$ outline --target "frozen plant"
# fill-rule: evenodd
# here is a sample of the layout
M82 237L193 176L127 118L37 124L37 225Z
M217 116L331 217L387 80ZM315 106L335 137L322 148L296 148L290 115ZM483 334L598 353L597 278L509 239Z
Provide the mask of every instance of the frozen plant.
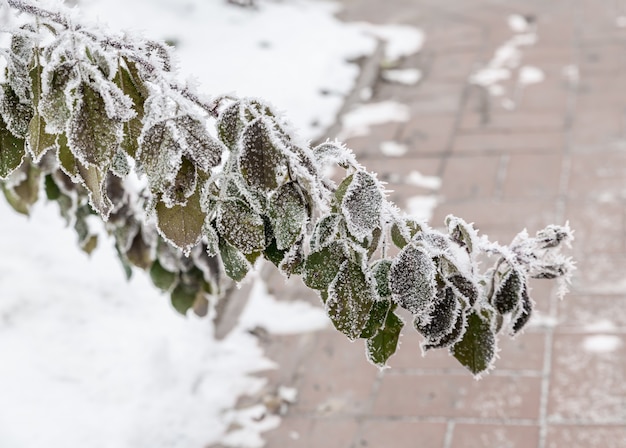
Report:
M529 278L559 279L563 293L573 265L559 250L573 239L569 226L549 226L532 238L522 232L508 247L493 243L460 218L448 216L444 233L404 215L387 199L384 187L341 143L329 141L314 147L298 138L285 119L263 100L226 97L205 98L177 80L172 68L170 48L158 42L84 26L59 6L44 7L30 0L5 0L4 7L15 13L18 26L7 30L11 44L1 50L6 69L0 90L0 176L5 197L16 211L27 214L43 190L48 200L57 202L66 221L76 229L81 247L89 253L98 245L91 219L95 214L103 221L129 277L134 266L148 271L155 285L169 294L173 305L182 315L192 310L201 315L220 297L220 272L236 282L243 280L258 258L270 259L285 276L300 275L307 286L318 292L335 327L351 339L364 339L369 360L381 367L395 351L404 322L396 312L403 307L413 315L413 326L424 336L423 351L444 347L476 376L491 368L496 352L497 332L517 334L530 319L533 306L528 287ZM338 185L325 175L329 166L338 167L345 176ZM478 259L491 258L494 266L480 271Z

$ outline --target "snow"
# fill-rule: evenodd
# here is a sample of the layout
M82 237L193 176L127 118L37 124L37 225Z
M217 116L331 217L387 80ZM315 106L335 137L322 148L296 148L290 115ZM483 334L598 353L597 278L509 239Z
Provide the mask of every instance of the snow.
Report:
M541 82L545 79L545 75L543 71L537 67L531 66L522 66L519 72L518 79L519 83L524 85L533 84Z
M622 345L622 341L619 336L611 335L604 335L600 334L586 337L583 341L583 346L584 350L594 353L610 353L615 351L619 349Z
M415 196L408 199L406 203L407 207L407 213L411 216L419 221L430 222L433 216L434 210L438 203L437 197L433 196Z
M340 141L353 137L369 135L371 126L392 122L404 122L409 121L410 111L408 106L394 101L382 101L384 102L372 103L358 106L346 113L342 118L342 130L339 136Z
M422 72L418 69L390 69L382 72L382 78L386 81L400 84L409 85L414 85L418 83L422 78Z
M405 180L408 184L433 190L438 190L441 186L441 178L434 176L426 176L415 170L410 172L410 173Z
M518 14L513 14L508 17L508 25L513 31L517 33L521 33L526 32L529 28L529 24L526 18Z
M369 34L385 42L385 57L388 62L395 62L402 58L410 55L419 52L424 43L425 37L424 33L415 27L403 25L376 25L369 23L358 23L354 24Z
M380 149L383 155L390 157L399 157L407 153L407 146L394 141L384 141L386 142L381 142Z
M80 447L198 447L221 440L233 419L247 420L237 411L228 416L223 411L234 406L239 395L257 393L264 385L264 380L250 376L252 372L274 368L274 363L265 358L254 337L246 331L252 325L262 325L271 332L282 334L319 329L327 324L322 311L297 301L282 303L267 295L265 285L256 278L248 308L240 325L222 341L214 341L211 321L191 315L183 319L169 304L168 297L158 293L143 273L139 272L127 283L110 242L101 236L101 245L90 259L76 248L74 231L64 227L54 204L36 206L30 220L9 210L5 202L0 202L1 225L3 237L0 241L0 288L4 292L0 305L0 351L4 354L0 367L0 394L3 404L0 408L0 446L23 447L47 446ZM240 433L236 447L256 446L259 432L279 423L269 419L242 428L251 443L243 444Z

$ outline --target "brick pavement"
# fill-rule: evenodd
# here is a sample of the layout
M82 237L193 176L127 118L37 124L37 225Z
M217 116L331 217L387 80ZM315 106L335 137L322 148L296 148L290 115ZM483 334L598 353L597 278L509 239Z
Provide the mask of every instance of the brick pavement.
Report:
M550 283L535 282L532 294L540 310L534 325L516 340L501 339L502 352L495 371L477 382L443 351L421 357L418 334L410 329L404 332L400 350L390 361L391 369L380 372L366 362L361 342L351 343L334 330L299 336L272 338L266 343L268 355L282 366L267 374L272 384L295 386L299 391L299 401L290 408L279 428L266 434L267 447L335 448L388 447L497 448L626 448L626 248L624 240L626 189L626 29L616 25L616 16L626 13L626 3L600 0L507 1L467 0L346 0L342 19L417 25L428 37L421 53L402 61L401 67L420 68L425 76L416 87L377 82L371 101L394 100L410 106L410 121L377 126L369 137L347 142L369 169L379 172L395 191L391 198L403 207L412 195L435 195L439 201L430 224L438 227L449 212L474 222L481 232L505 243L524 227L533 232L549 223L570 221L577 234L573 251L579 267L570 295L558 302ZM502 106L501 99L468 82L468 77L490 59L497 47L513 35L506 18L512 13L535 16L539 41L523 49L522 64L532 64L545 72L545 81L524 88L513 111ZM281 295L319 302L295 280L288 282L272 277L269 285ZM436 191L405 185L406 174L412 170L442 179L442 187ZM408 146L408 154L392 159L381 155L380 144L389 139ZM514 90L514 82L504 86Z

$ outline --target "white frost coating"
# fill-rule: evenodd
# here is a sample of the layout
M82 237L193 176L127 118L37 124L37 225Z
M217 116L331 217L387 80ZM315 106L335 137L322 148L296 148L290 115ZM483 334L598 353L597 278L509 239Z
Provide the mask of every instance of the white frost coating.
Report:
M419 221L429 222L432 218L434 210L438 203L437 197L433 196L417 196L409 198L406 202L407 214Z
M342 130L338 136L339 140L345 140L352 137L369 135L370 130L370 126L392 122L405 122L409 120L410 114L410 108L406 105L392 101L385 101L383 102L361 105L351 110L342 117Z
M407 153L407 146L394 141L386 141L381 143L380 148L382 154L391 157L399 157Z
M595 335L586 337L583 341L583 346L584 350L594 353L610 353L615 351L619 349L622 345L622 340L619 336L611 335Z
M414 85L418 83L422 78L422 72L418 69L390 69L382 72L382 78L386 81L400 84L409 85Z
M515 33L520 33L528 31L529 27L529 23L526 18L521 15L517 14L513 14L508 17L508 24L512 31L517 32Z
M327 327L329 320L322 309L301 301L278 301L268 292L267 287L261 278L257 276L254 281L250 294L248 304L240 317L239 326L245 329L252 329L258 326L262 327L273 334L293 334L321 330Z
M411 171L409 175L406 177L405 182L408 184L433 190L438 190L441 186L441 178L434 176L426 176L417 171Z
M221 439L221 444L227 447L238 448L262 448L265 444L259 433L265 432L278 427L281 421L280 417L273 415L268 415L266 407L262 405L256 405L249 408L232 412L227 417L231 424L236 428Z
M425 38L423 31L414 27L403 25L376 25L369 23L359 23L354 25L359 27L366 32L385 42L385 56L388 61L396 61L402 58L419 52L423 45Z
M522 66L519 72L518 78L518 82L523 85L535 84L541 82L545 79L545 75L543 71L537 67L531 66Z

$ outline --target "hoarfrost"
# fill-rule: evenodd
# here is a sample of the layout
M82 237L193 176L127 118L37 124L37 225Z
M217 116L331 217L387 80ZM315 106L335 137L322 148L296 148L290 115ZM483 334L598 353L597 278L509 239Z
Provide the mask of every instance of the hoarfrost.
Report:
M381 210L383 198L379 184L371 174L361 171L355 173L353 179L348 188L342 202L342 212L346 218L346 223L350 233L360 240L371 234L373 230L381 225Z
M393 261L390 272L390 286L393 300L402 307L421 319L423 324L428 324L430 320L430 313L433 308L435 296L435 282L436 268L428 253L422 248L410 242Z

